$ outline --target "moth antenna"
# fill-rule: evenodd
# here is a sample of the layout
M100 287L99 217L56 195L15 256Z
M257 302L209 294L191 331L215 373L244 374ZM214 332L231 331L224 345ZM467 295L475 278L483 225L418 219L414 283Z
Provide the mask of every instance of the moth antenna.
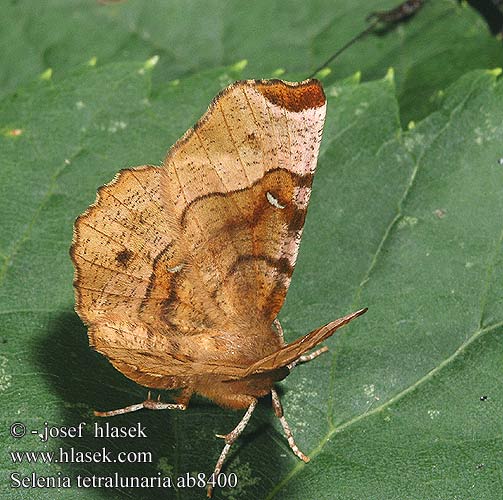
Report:
M372 32L379 23L390 24L396 24L405 20L414 15L424 4L428 0L407 0L396 7L386 11L381 11L371 12L366 19L370 23L367 27L352 38L333 54L320 66L308 76L308 79L314 78L317 73L331 64L343 52L368 34Z

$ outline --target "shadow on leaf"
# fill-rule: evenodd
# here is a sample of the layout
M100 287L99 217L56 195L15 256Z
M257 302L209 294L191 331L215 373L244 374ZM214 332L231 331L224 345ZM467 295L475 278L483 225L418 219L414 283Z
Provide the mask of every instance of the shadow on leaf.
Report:
M199 473L211 474L224 443L214 435L230 432L238 422L242 413L223 409L199 397L193 397L186 412L145 410L109 418L94 417L93 409L108 410L122 407L143 401L149 391L121 375L104 357L89 348L86 329L75 313L69 311L59 315L51 322L46 335L42 337L37 348L37 362L42 372L52 374L47 380L61 401L61 419L51 424L59 426L77 426L81 421L86 423L81 437L63 439L57 443L71 460L73 452L73 463L60 463L62 474L71 477L72 486L76 486L79 475L93 487L89 489L89 498L138 498L138 490L119 483L120 479L149 478L154 487L141 487L141 498L204 498L205 488L176 488L177 479L189 473L195 477ZM269 398L264 398L258 406L246 430L233 447L224 468L225 473L237 473L239 486L234 490L216 488L213 498L255 498L260 491L267 492L271 487L271 467L274 467L275 477L282 477L290 468L295 458L285 460L285 449L275 444L282 438L272 427L274 416ZM95 437L95 426L105 430L106 424L127 429L140 427L147 436L134 438ZM169 490L158 486L160 478L170 477L175 484ZM162 401L173 401L173 393L166 391L152 391L152 398L160 392ZM111 486L102 479L101 487L97 487L98 478L111 478ZM126 457L132 459L133 463L119 462ZM135 457L146 463L134 463Z

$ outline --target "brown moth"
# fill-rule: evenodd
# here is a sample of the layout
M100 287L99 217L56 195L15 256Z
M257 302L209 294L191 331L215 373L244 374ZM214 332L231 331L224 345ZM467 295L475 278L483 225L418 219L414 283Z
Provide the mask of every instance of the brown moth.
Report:
M310 460L297 448L273 384L287 376L297 363L311 360L328 349L324 347L306 354L342 326L367 310L362 309L319 328L287 345L277 317L285 299L295 265L311 189L325 117L326 101L322 86L316 79L294 84L278 80L239 81L225 88L212 102L207 112L169 151L162 166L144 166L122 170L111 183L99 189L96 202L76 220L71 254L75 268L76 310L88 328L90 345L108 358L115 368L137 383L153 389L180 389L176 403L165 403L147 398L144 402L114 411L96 412L97 416L110 416L142 409L186 409L192 394L197 393L226 408L248 409L235 430L224 436L225 445L214 470L215 478L220 472L227 453L249 420L259 398L271 393L273 407L294 453L304 461Z

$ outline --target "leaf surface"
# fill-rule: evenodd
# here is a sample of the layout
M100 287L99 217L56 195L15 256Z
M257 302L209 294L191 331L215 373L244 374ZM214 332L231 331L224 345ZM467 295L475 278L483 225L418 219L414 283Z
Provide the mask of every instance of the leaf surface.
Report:
M109 62L139 60L160 56L153 82L154 91L161 89L169 82L188 74L244 60L249 62L243 73L243 78L268 78L278 75L295 80L303 80L339 48L367 26L365 19L370 12L394 8L398 0L378 0L370 3L365 0L290 0L286 2L226 0L148 0L128 0L108 3L91 0L4 1L0 25L0 68L0 95L11 93L19 86L51 69L53 79L59 80L76 68L92 63L100 65ZM440 93L468 70L501 66L503 49L500 41L491 35L483 19L465 3L461 4L455 0L437 0L426 4L415 17L390 29L380 29L345 52L330 66L332 71L327 81L332 82L361 71L364 81L382 78L389 66L395 68L402 124L423 118L438 106Z
M391 77L362 85L353 80L326 85L329 106L319 165L297 266L281 318L289 341L362 305L370 311L327 342L331 352L297 369L281 384L285 413L300 447L313 458L308 465L299 464L288 447L267 400L261 403L242 438L232 452L225 472L238 474L238 487L215 490L215 498L437 499L446 496L465 498L474 487L480 500L503 496L501 440L502 387L503 261L502 253L503 171L497 161L503 154L503 85L496 72L480 71L467 74L446 91L439 109L406 133L401 130L396 90ZM39 82L3 102L0 112L2 182L0 186L0 357L1 429L19 420L30 430L42 431L43 421L55 426L87 424L82 438L62 438L43 443L33 434L17 440L2 432L2 497L11 498L54 498L56 490L11 488L9 476L14 470L21 474L76 476L147 476L210 473L223 445L213 434L231 431L241 415L196 398L186 413L145 411L113 418L113 425L144 424L148 439L93 439L94 409L114 409L143 400L147 392L117 373L105 359L88 348L85 328L73 311L72 266L68 255L74 218L95 200L96 188L112 179L118 169L147 163L160 164L168 147L202 114L211 99L228 82L241 76L229 70L213 70L195 75L152 94L151 73L135 62L83 69L58 82ZM10 452L17 450L56 450L150 451L153 459L150 463L12 464ZM61 498L137 498L138 491L121 487L60 490ZM168 492L167 498L202 498L204 490L179 487ZM159 488L143 488L141 498L159 498Z

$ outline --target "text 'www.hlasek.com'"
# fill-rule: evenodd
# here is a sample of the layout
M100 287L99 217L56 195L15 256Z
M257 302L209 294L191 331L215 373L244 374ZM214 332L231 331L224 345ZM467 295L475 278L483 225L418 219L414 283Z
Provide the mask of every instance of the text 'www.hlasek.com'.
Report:
M81 422L75 426L54 426L45 422L38 428L29 428L24 422L14 422L10 427L9 432L15 443L31 443L47 445L53 440L66 441L76 444L76 446L60 446L54 449L16 449L10 446L7 450L12 466L9 476L10 487L18 489L45 488L115 488L119 489L140 488L155 488L168 489L199 488L204 489L208 486L224 488L233 488L237 486L238 476L234 473L214 475L201 472L189 472L174 474L171 467L167 461L156 459L151 450L120 450L121 440L149 440L146 428L138 422L131 426L113 426L108 423L102 424ZM133 468L130 474L125 474L123 468L119 471L113 471L114 464L153 464L151 475L135 475ZM71 465L77 468L81 464L108 464L108 467L99 467L105 472L95 474L81 471L71 474ZM79 446L79 440L85 437L95 439L98 444L100 439L108 445L89 449L88 440L85 445ZM69 464L68 473L60 471L61 464ZM50 466L56 466L58 470L50 471ZM36 472L36 468L43 468L44 472Z

